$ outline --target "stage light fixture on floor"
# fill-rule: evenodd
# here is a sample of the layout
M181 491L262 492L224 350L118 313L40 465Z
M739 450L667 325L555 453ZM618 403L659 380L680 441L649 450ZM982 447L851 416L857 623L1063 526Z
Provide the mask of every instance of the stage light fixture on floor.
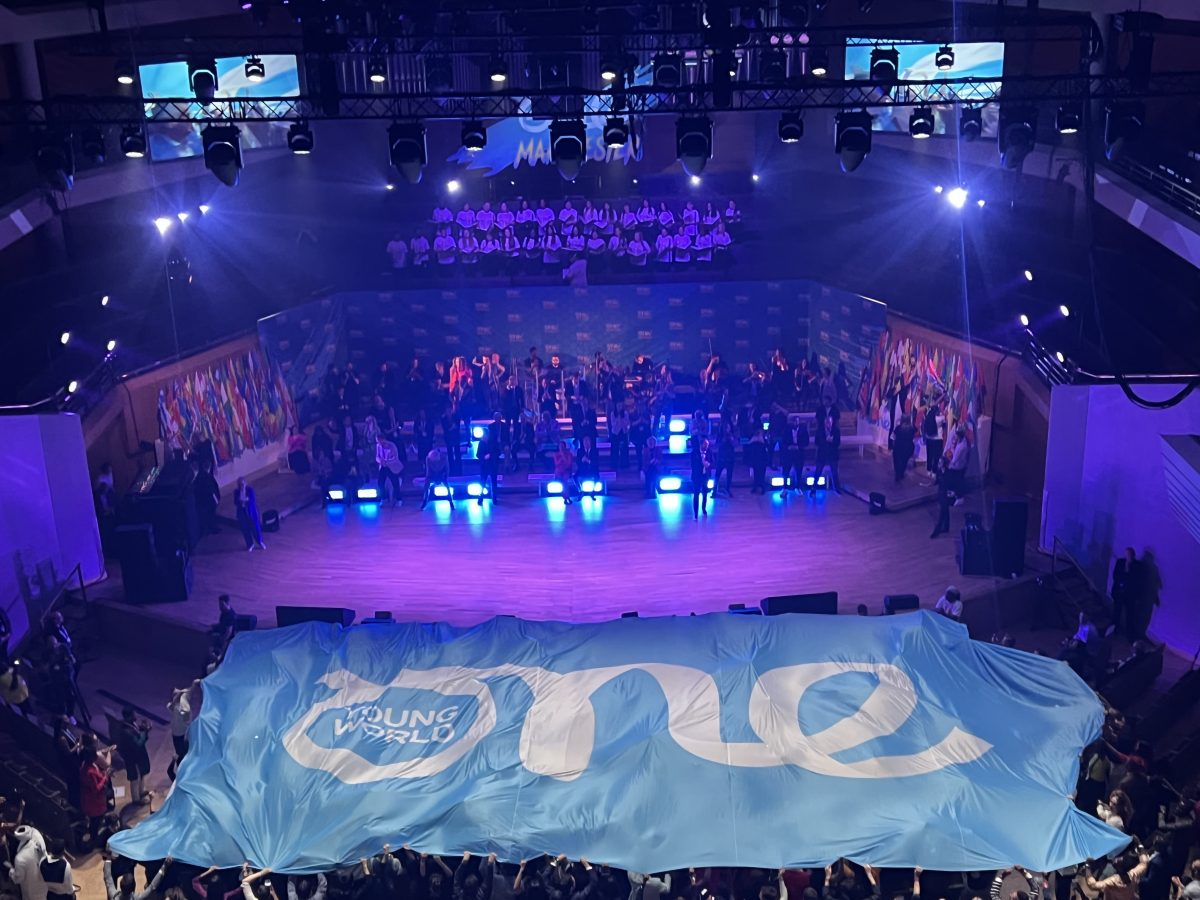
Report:
M816 77L825 77L828 73L828 53L826 49L821 47L817 47L812 49L809 53L810 67L810 73Z
M772 476L770 483L771 488L776 489L784 489L787 485L787 479L783 476Z
M248 81L256 83L264 80L266 74L265 65L260 56L252 55L246 59L244 67L245 75Z
M434 486L433 491L433 495L435 499L450 499L452 496L452 490L451 486L439 484Z
M314 139L312 130L306 121L302 120L293 123L289 128L287 139L287 144L292 153L296 155L307 155L312 152L314 145Z
M823 474L819 475L808 474L805 479L805 483L807 487L824 489L826 486L826 478Z
M935 52L935 66L940 71L947 71L953 68L955 61L955 53L953 49L950 45L943 45Z
M544 495L553 497L562 496L565 489L563 482L556 480L552 480L541 483L541 490Z
M122 153L126 158L139 159L145 157L147 148L145 135L140 125L130 124L123 127L120 134L119 142Z
M387 67L386 60L382 57L376 57L369 59L367 68L369 80L375 84L382 84L386 82L387 78Z
M133 85L135 82L135 69L131 62L125 60L117 61L115 68L115 77L118 84L125 86Z
M461 146L470 153L479 152L487 146L487 132L482 122L478 120L467 120L461 126Z
M44 184L52 190L67 191L73 188L75 169L75 155L70 133L54 129L42 131L36 134L34 144L34 163L39 176Z
M421 180L427 160L426 131L421 122L395 122L388 128L389 154L390 163L412 184L418 184Z
M551 144L551 157L563 179L573 182L578 176L586 157L586 129L583 121L579 119L557 119L552 121L550 130Z
M965 205L967 201L969 192L966 188L960 187L954 187L946 193L947 202L953 207L957 209L962 209Z
M1145 107L1143 103L1134 101L1113 101L1106 107L1104 129L1105 156L1111 161L1118 159L1124 155L1128 144L1134 141L1141 135L1145 118Z
M585 479L580 482L580 490L582 495L587 496L599 496L605 493L606 486L605 482L599 479Z
M506 63L499 57L493 57L489 64L489 80L495 84L502 84L506 82L508 76Z
M998 135L998 147L1003 167L1017 172L1022 168L1025 159L1035 146L1037 118L1037 108L1032 106L1019 106L1015 107L1002 104L1000 109Z
M215 59L211 57L188 60L189 81L192 91L198 100L207 103L213 101L218 86L217 69Z
M664 476L659 478L657 488L659 493L677 493L681 491L682 487L682 479L677 476Z
M380 499L378 489L374 487L360 487L356 489L355 498L358 502L376 502Z
M346 502L346 492L345 488L339 485L333 485L326 489L324 500L326 504L340 504Z
M627 142L629 135L628 126L625 119L621 117L609 117L604 124L603 137L605 146L609 148L616 148L624 146Z
M1062 351L1056 351L1055 356L1057 360L1060 364L1065 364L1066 358Z
M776 48L764 51L761 57L760 70L760 77L763 82L775 84L781 83L786 79L787 71L787 55L785 50Z
M872 81L887 84L893 83L897 80L899 63L899 51L894 47L885 48L881 47L876 47L871 50L870 57L870 73Z
M910 136L915 139L926 139L932 136L935 130L935 119L932 107L927 105L920 105L914 107L910 116L909 126Z
M677 156L685 172L693 176L699 176L713 153L713 127L711 119L703 117L684 117L677 120L676 127Z
M472 482L467 485L467 496L474 499L490 497L492 492L483 484L476 482Z
M223 184L232 187L238 184L242 162L239 129L231 125L210 125L202 130L201 135L205 165Z
M674 53L662 53L655 56L652 61L653 75L654 84L659 87L672 88L681 85L683 64L681 55Z
M983 127L981 107L961 107L959 117L959 135L965 142L973 142L981 136Z
M473 425L471 431L471 435L474 440L483 440L487 435L487 427L482 425Z
M799 112L783 112L780 117L778 125L778 136L780 141L786 144L798 143L804 134L804 120Z
M673 417L669 420L668 429L671 434L684 434L687 430L688 419L685 417Z
M857 169L871 150L872 142L872 116L865 110L844 110L836 114L835 123L835 151L839 156L840 165L843 172L848 173Z
M1056 129L1061 135L1075 134L1080 130L1082 118L1082 111L1080 105L1075 103L1060 105L1056 114Z

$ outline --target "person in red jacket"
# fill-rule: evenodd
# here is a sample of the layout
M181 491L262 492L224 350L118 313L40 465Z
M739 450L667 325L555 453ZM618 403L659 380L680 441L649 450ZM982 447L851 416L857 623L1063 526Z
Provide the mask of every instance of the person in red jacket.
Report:
M104 766L95 750L84 750L80 772L80 804L82 813L88 818L89 832L94 838L99 838L104 818L108 811L107 787L111 778L111 770Z

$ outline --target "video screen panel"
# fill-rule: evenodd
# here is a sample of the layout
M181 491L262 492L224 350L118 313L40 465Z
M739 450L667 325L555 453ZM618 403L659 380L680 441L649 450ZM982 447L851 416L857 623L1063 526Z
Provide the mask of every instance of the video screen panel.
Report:
M975 78L997 80L982 85L979 94L986 99L998 94L1003 73L1004 44L1000 42L957 43L952 45L955 54L954 67L947 71L938 70L934 61L939 44L894 42L899 55L899 80L936 82L948 79ZM870 80L870 58L873 47L893 45L876 39L851 39L847 42L845 62L847 80ZM874 131L907 132L910 109L906 107L877 107L872 109ZM957 134L957 120L954 105L934 103L935 134ZM998 122L998 108L994 103L983 107L983 136L996 136Z
M265 67L265 78L260 81L251 81L245 76L244 57L220 58L216 59L218 85L215 97L222 99L299 96L298 62L294 55L268 55L261 58ZM190 157L202 154L200 126L183 122L155 123L151 107L147 104L146 115L150 122L147 128L150 157L157 161ZM143 98L147 100L192 97L187 63L182 61L139 66L139 75ZM289 122L254 122L240 123L242 151L268 147L285 147Z

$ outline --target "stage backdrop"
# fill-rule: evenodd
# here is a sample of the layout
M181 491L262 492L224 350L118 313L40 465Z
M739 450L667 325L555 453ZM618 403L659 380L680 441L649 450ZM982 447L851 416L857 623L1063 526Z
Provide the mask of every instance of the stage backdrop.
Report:
M170 446L188 449L200 440L212 440L219 467L229 463L246 452L266 447L286 436L287 426L296 420L289 393L281 375L258 348L253 347L241 352L179 373L158 390L158 416L160 435Z
M530 346L537 346L543 359L557 352L568 367L591 364L598 350L618 364L629 364L639 351L696 377L713 350L739 369L751 360L765 364L770 351L781 346L793 360L802 349L815 350L828 367L844 361L852 384L857 384L886 325L886 305L807 281L781 281L597 286L579 289L543 287L343 293L259 321L260 340L282 372L297 402L308 411L328 362L352 360L360 371L371 371L383 360L399 364L403 374L414 355L431 365L434 360L498 351L506 362L525 359Z
M1133 404L1117 385L1056 387L1052 393L1041 533L1041 546L1051 550L1055 536L1062 540L1098 586L1108 590L1112 566L1128 545L1151 564L1151 590L1156 602L1147 610L1151 635L1190 658L1200 647L1200 618L1197 614L1196 594L1200 581L1200 396L1192 394L1181 403L1165 410L1149 410ZM1182 385L1137 386L1138 395L1159 402L1178 393Z
M1095 694L1061 662L969 640L964 626L926 612L894 617L746 617L718 614L574 625L499 618L470 629L410 624L342 628L318 623L237 635L222 666L204 682L204 703L173 790L159 812L109 840L112 850L139 860L173 857L198 866L236 867L244 861L281 872L320 872L376 854L385 843L438 854L495 852L503 862L559 852L644 873L694 866L817 867L843 856L868 865L971 871L1020 865L1045 872L1125 847L1129 838L1072 805L1080 752L1100 731L1103 713Z

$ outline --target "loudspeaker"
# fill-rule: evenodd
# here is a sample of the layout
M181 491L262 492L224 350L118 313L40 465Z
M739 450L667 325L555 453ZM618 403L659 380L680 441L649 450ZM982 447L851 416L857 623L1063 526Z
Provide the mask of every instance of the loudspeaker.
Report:
M115 551L121 567L125 598L125 602L139 605L155 602L158 584L158 566L153 525L144 523L117 526L114 535Z
M355 616L355 611L347 608L328 607L294 606L276 605L276 619L278 627L285 627L306 622L324 622L348 627L353 623Z
M261 524L263 532L279 532L281 518L279 512L273 509L269 509L262 513L261 520Z
M728 610L731 613L737 615L749 615L760 616L763 614L761 608L753 607L748 608L744 603L734 603L729 605Z
M193 583L193 569L189 554L182 547L171 556L163 559L160 566L161 582L161 595L159 599L165 602L183 602L188 599Z
M619 618L638 618L639 616L638 611L626 611L621 614Z
M237 633L256 630L257 624L257 616L250 614L237 614L234 620L233 631Z
M874 515L878 515L886 512L886 498L884 494L879 492L871 492L869 495L869 514Z
M1028 504L1025 499L996 499L993 506L992 527L992 540L993 570L994 574L1004 577L1023 574L1028 516Z
M759 604L763 614L768 616L793 613L837 615L838 592L825 592L821 593L786 595L766 598Z
M901 594L899 595L885 595L884 601L885 614L892 615L898 612L914 611L919 609L919 599L917 595L913 594Z
M958 543L957 556L960 574L967 575L992 575L991 554L991 545L989 532L977 529L969 529L965 528L961 531Z

